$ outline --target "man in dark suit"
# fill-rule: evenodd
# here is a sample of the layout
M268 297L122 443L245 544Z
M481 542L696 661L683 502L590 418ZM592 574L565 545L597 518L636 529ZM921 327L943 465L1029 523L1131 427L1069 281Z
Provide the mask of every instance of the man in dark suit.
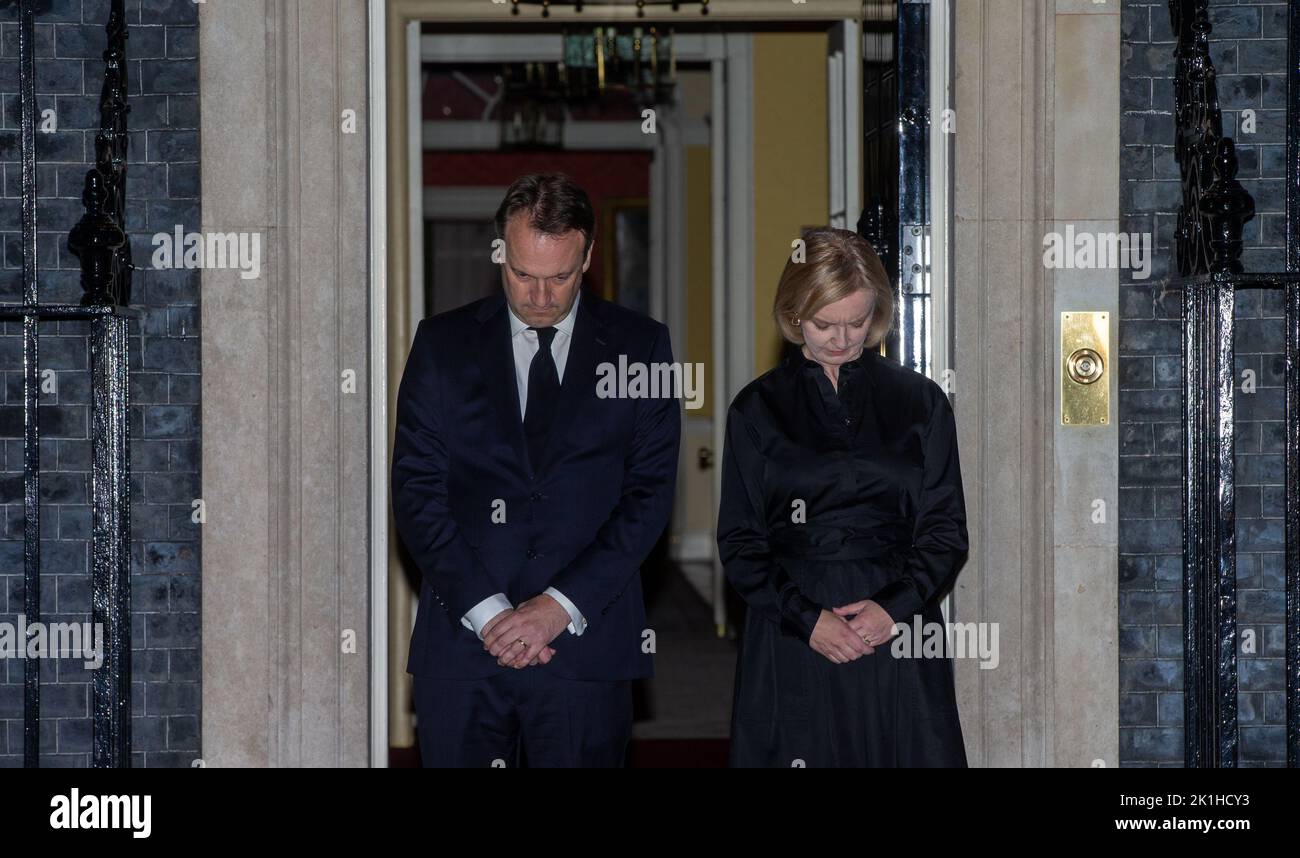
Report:
M681 414L675 398L610 398L597 389L598 367L607 364L667 365L673 361L666 326L580 290L590 262L595 220L588 196L566 176L523 176L511 186L496 215L503 293L420 322L399 388L392 472L392 503L398 531L424 577L407 667L413 676L421 755L426 766L621 766L631 730L631 680L652 674L639 568L667 524L675 488Z

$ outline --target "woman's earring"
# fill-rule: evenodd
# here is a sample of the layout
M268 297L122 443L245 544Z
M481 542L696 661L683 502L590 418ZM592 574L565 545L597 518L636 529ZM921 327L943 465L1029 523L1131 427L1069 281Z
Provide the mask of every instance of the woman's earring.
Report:
M798 317L794 317L796 318L793 318L792 324L797 327L801 325L801 321Z

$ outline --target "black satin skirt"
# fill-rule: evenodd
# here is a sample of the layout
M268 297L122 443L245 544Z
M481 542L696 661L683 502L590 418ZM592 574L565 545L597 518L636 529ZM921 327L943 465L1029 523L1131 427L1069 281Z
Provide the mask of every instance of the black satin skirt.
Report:
M835 664L764 617L752 614L746 618L737 665L729 760L733 767L966 767L967 761L955 697L952 662L948 653L941 657L913 657L892 641L847 664ZM900 575L897 558L821 557L781 562L805 595L827 608L858 601ZM944 622L937 602L930 602L920 611L921 622Z

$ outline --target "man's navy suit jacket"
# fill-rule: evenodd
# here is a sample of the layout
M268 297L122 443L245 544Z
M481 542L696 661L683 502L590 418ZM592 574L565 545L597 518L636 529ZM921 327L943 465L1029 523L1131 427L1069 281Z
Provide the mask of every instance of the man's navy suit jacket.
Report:
M675 398L598 398L596 383L600 363L665 363L673 361L666 326L586 292L581 296L554 420L539 468L530 468L521 417L507 307L503 293L420 321L398 392L392 475L392 503L398 532L423 575L418 613L406 667L412 675L445 678L485 678L503 670L461 618L482 600L500 591L516 606L553 586L577 606L589 623L581 637L564 631L551 643L557 653L549 665L529 667L573 679L610 680L652 676L651 657L642 651L646 622L639 568L667 525L674 494L680 436L680 406Z

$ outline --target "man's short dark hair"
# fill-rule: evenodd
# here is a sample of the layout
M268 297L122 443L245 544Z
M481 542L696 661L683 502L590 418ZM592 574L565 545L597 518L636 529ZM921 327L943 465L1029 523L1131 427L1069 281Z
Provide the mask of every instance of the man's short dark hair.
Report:
M594 241L595 217L588 195L564 173L540 173L521 176L509 187L495 215L496 232L499 238L504 238L506 224L516 213L527 212L529 226L547 235L561 236L575 229L584 234L584 258Z

